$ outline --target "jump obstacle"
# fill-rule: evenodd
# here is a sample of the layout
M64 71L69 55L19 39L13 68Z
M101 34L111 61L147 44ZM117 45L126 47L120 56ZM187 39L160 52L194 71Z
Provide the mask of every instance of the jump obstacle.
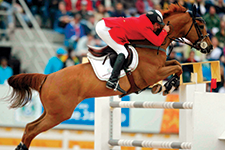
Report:
M196 84L181 84L179 90L179 96L180 102L166 102L162 103L156 102L136 102L132 101L128 102L121 102L118 97L104 97L96 98L95 103L95 150L119 150L122 148L119 146L140 147L160 148L177 149L206 150L220 150L225 149L225 131L224 133L225 125L225 94L211 93L205 92L206 86L202 79L201 65L197 64L198 69L194 69L195 74L195 80L191 80ZM179 109L179 120L180 124L179 131L179 138L180 142L174 142L139 140L132 140L120 139L121 135L121 108L150 108L159 109L157 108L166 109ZM219 63L212 62L211 67L211 72L212 78L216 78L220 82Z

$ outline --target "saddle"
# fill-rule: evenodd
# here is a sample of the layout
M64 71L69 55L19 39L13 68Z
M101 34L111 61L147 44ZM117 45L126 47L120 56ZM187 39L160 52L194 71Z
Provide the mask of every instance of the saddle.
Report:
M133 57L133 53L131 49L130 49L128 45L125 45L125 49L126 48L128 52L128 56L124 63L123 69L125 72L131 86L129 90L128 90L126 94L123 94L119 96L122 97L131 93L139 93L140 89L135 83L131 70L129 69L128 68L132 61ZM110 59L110 63L111 67L113 67L116 59L118 55L112 48L107 45L108 46L102 47L98 47L88 46L89 49L88 49L91 54L96 57L101 57L105 56L103 63L104 64L107 57Z

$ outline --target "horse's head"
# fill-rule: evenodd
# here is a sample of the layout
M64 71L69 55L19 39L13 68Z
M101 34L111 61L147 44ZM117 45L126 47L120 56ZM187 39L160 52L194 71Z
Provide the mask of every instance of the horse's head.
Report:
M192 19L192 23L191 21L186 27L186 35L183 36L188 39L192 42L192 45L190 45L198 50L199 50L203 53L209 53L213 48L213 47L206 30L205 22L202 17L196 15L196 7L194 4L193 9L193 11L188 11L189 14Z
M208 53L213 49L212 44L209 37L208 36L205 25L205 22L202 17L198 16L197 15L196 10L196 6L193 6L193 11L186 11L186 8L185 8L179 4L175 5L176 4L171 4L171 8L167 11L163 13L166 17L165 21L170 21L172 30L171 31L171 35L167 36L172 40L178 38L179 41L183 42L185 41L181 38L185 38L187 39L192 43L185 43L199 50L203 53Z

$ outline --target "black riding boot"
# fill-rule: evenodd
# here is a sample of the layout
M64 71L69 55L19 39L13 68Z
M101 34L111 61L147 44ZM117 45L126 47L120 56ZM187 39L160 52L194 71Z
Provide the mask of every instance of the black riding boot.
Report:
M106 84L106 86L107 88L117 90L124 94L126 94L126 90L125 92L122 88L121 89L118 82L121 69L123 68L123 66L125 59L125 55L122 53L120 53L117 57L113 67L112 73L109 79Z

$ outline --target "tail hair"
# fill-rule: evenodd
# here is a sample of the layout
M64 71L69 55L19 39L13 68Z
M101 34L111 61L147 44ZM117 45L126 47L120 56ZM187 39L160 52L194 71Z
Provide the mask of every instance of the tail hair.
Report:
M8 79L8 83L12 88L13 90L10 96L5 99L10 103L11 103L10 108L16 108L25 106L32 98L32 89L37 91L40 92L40 89L44 82L47 76L48 75L34 73L36 74L21 74L15 75L11 77Z

